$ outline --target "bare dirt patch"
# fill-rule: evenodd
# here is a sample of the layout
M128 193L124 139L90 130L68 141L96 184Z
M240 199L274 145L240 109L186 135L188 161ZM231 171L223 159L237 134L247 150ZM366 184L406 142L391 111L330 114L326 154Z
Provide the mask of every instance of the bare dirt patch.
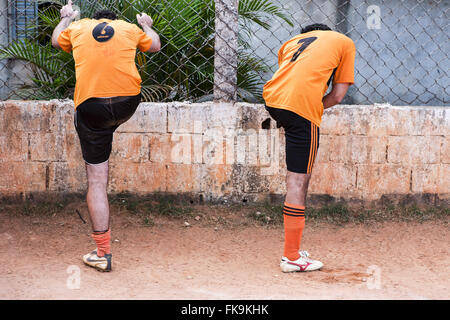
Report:
M86 209L83 201L31 203L4 203L0 205L0 299L320 299L450 299L450 257L449 253L450 233L448 216L417 221L396 219L383 222L375 219L359 222L347 217L345 221L327 218L307 220L302 247L324 263L324 268L319 272L283 274L278 266L283 244L283 230L274 208L208 206L204 205L176 206L168 202L148 202L145 212L145 201L134 203L125 198L117 198L112 201L113 273L100 273L84 265L80 257L94 248ZM67 272L70 265L80 270L80 285L78 289L70 289L67 284L73 274ZM83 224L76 211L88 222Z

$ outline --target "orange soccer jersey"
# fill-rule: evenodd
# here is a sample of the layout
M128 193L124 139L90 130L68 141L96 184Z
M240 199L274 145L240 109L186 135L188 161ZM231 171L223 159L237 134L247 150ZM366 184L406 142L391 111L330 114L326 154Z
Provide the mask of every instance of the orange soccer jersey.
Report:
M72 23L58 36L58 43L65 52L73 52L75 62L76 78L74 101L76 107L86 100L93 97L130 96L139 94L141 89L140 85L142 81L135 63L136 47L145 52L150 48L152 41L138 26L121 20L96 19L83 19Z
M323 110L322 99L327 90L329 81L334 71L333 83L354 83L354 71L355 49L353 41L346 36L338 32L317 30L298 35L283 44L278 53L279 68L268 82L264 85L263 96L267 106L289 110L310 121L320 127Z

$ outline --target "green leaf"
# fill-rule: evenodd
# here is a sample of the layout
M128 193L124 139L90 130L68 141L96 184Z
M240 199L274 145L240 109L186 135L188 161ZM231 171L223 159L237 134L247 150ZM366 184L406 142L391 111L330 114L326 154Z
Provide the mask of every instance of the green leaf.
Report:
M193 100L213 94L214 68L215 4L214 0L168 0L164 1L150 0L108 0L88 1L76 0L72 2L80 8L82 18L93 16L96 11L104 9L111 9L123 20L136 23L136 14L144 12L150 15L154 21L153 27L160 36L162 45L161 51L157 53L140 53L136 63L142 79L142 92L144 101ZM0 59L5 58L20 59L32 63L34 74L33 81L34 87L24 86L21 90L21 94L31 94L38 98L56 98L69 97L73 92L75 81L74 61L72 55L52 47L49 42L54 28L60 21L59 10L67 1L55 1L39 0L40 5L45 3L45 10L39 12L39 37L34 40L17 41L4 48L0 48ZM251 55L249 40L253 35L252 30L255 26L270 29L272 20L279 19L293 26L284 10L272 1L266 0L239 0L239 33L238 94L240 99L246 101L261 101L263 83L262 76L268 70L264 59Z

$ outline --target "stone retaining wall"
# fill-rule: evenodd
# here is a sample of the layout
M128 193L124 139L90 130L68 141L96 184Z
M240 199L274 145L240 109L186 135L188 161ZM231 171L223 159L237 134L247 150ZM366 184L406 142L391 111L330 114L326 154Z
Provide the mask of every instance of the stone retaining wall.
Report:
M285 191L284 135L261 105L206 103L201 104L179 103L142 103L133 117L116 131L110 161L110 177L109 192L114 193L127 192L141 194L163 193L172 194L186 194L206 200L253 202L282 197ZM385 199L424 200L433 204L448 204L450 197L450 109L443 107L394 107L389 105L343 106L334 107L325 112L321 128L320 146L309 190L310 200L371 202ZM69 100L46 101L0 101L0 196L26 195L32 193L84 193L86 189L85 168L73 122L73 102Z

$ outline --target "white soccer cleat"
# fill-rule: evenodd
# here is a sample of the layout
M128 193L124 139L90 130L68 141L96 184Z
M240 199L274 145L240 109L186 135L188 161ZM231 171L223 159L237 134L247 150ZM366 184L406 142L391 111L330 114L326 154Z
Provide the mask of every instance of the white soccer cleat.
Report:
M111 261L112 259L112 255L110 254L106 254L102 257L98 257L97 254L97 250L95 250L83 256L83 262L87 265L92 267L98 270L99 271L106 272L110 272L112 269Z
M287 257L282 257L280 265L282 272L304 272L318 270L323 267L323 263L317 260L310 259L308 251L299 251L300 257L294 261L290 261Z

